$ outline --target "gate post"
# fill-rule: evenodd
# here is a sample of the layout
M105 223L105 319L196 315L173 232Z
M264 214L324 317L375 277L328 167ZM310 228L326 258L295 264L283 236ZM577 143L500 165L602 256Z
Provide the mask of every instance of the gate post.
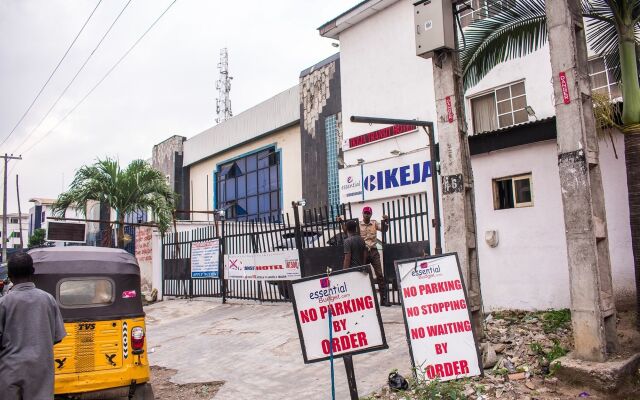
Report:
M292 204L294 216L294 236L296 248L298 251L298 255L300 264L301 276L304 276L305 269L304 268L304 264L302 252L303 248L301 232L300 225L301 227L298 205L298 203L294 201Z
M222 303L225 304L226 302L226 282L224 262L224 256L226 252L225 233L225 221L221 215L221 234L219 242L219 264L221 284L222 298Z

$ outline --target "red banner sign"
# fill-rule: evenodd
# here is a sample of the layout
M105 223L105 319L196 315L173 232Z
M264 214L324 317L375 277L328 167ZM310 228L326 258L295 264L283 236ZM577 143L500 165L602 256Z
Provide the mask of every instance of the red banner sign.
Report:
M571 100L570 98L568 85L567 78L565 72L560 72L559 75L561 88L562 90L562 95L564 104L570 104Z
M454 115L453 113L451 97L449 96L447 96L445 100L446 102L447 114L447 118L449 123L453 123L454 119Z
M395 125L384 128L375 131L351 138L349 140L349 147L352 148L364 145L373 142L391 137L415 130L418 128L414 125Z

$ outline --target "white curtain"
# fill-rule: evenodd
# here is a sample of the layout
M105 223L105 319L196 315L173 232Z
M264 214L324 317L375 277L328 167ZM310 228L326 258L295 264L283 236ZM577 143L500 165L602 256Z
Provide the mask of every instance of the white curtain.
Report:
M494 93L490 93L490 94L471 99L474 133L479 133L498 129L498 124L496 110L496 105Z

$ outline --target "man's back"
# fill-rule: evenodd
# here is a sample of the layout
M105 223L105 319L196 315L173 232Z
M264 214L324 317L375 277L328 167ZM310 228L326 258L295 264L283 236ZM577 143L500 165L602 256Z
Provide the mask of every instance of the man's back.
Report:
M356 234L357 235L351 235L344 240L344 253L351 253L351 257L349 267L354 267L363 265L365 261L363 257L366 247L364 240L361 236Z
M54 362L53 357L53 345L63 339L66 334L61 316L54 298L45 292L36 288L31 282L16 284L7 295L0 298L0 386L9 392L3 392L3 398L12 399L51 399L53 395Z

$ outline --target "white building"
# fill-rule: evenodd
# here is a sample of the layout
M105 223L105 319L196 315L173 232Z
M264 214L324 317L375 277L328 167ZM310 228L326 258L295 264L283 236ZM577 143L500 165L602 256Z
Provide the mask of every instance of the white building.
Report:
M23 215L21 216L17 213L9 213L7 216L7 248L20 248L20 235L22 232L22 240L24 248L26 248L28 243L28 239L29 219L28 215ZM2 231L3 221L2 217L0 217L0 238L4 237L5 233Z
M529 56L502 64L489 73L480 83L466 92L465 99L474 177L480 271L484 306L486 310L502 308L540 309L568 307L570 303L566 245L555 141L555 120L544 121L555 115L548 45ZM429 161L426 134L418 130L397 134L393 131L373 134L363 139L362 135L385 127L351 123L349 117L360 116L436 121L436 115L432 61L415 56L413 2L392 0L370 0L361 3L319 28L320 35L340 41L344 163L350 166L340 171L341 200L360 203L354 208L357 213L365 205L371 205L376 215L381 215L381 202L418 192L431 192L430 180L417 179L412 166ZM600 162L604 185L614 289L619 308L634 301L635 291L623 142L620 136L614 135L613 140L600 143ZM618 97L618 87L612 83L601 59L590 61L593 87ZM484 237L498 234L498 245Z

